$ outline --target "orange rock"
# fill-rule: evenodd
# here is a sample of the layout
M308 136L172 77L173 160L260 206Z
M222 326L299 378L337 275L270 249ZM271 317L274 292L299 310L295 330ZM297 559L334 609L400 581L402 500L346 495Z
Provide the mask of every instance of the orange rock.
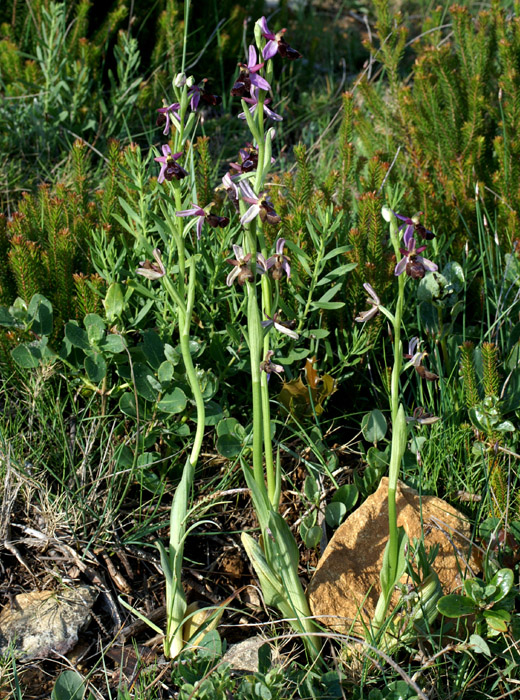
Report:
M319 562L307 592L311 610L321 623L344 633L353 629L358 633L363 629L360 623L352 627L355 620L361 616L368 625L374 613L380 591L379 575L388 535L388 509L387 505L388 479L384 476L377 491L368 498L336 531ZM438 544L439 551L433 565L445 594L459 588L465 575L472 575L480 569L471 553L471 525L464 515L444 501L434 496L422 496L402 482L398 482L396 501L399 526L403 526L411 543L424 532L424 542L427 550ZM396 592L394 604L399 599Z

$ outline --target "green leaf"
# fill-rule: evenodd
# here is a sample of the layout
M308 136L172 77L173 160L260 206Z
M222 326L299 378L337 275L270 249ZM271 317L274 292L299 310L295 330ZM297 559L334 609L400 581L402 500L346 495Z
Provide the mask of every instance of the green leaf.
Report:
M28 326L36 335L51 335L53 328L53 309L50 301L40 294L35 294L31 299L27 311L29 317Z
M177 386L173 391L166 393L157 404L158 408L166 413L173 414L181 413L185 410L187 403L187 398L184 392Z
M343 308L345 304L344 302L324 302L318 301L312 303L312 308L314 309L333 310Z
M491 656L491 652L489 647L487 643L480 635L476 634L472 634L469 640L469 644L473 651L477 653L482 653L487 656Z
M317 481L311 473L305 478L304 485L304 493L308 500L312 503L317 505L319 501L320 492L319 487Z
M408 537L403 527L398 527L398 553L396 565L396 570L392 573L390 558L390 540L388 540L384 551L382 566L380 573L381 586L383 595L390 596L394 588L399 581L406 568L406 549L408 542Z
M165 346L157 333L149 329L143 332L143 350L146 356L147 361L154 370L158 370L165 358Z
M166 360L161 363L158 369L158 379L162 386L168 385L172 379L174 372L174 366L170 361Z
M91 349L88 337L86 331L79 327L78 323L75 321L69 321L65 326L65 336L72 346L85 350L89 350Z
M387 430L387 422L385 417L381 411L377 409L375 409L364 416L361 423L361 428L364 438L369 442L376 443L385 437Z
M35 341L31 344L28 343L19 345L11 351L11 355L14 361L21 367L26 369L30 369L38 367L42 358L39 346L37 345L38 341Z
M161 387L149 366L138 362L134 364L133 369L134 380L137 393L143 398L150 401L155 401L161 390Z
M502 568L493 577L490 583L497 587L497 592L493 597L494 602L498 602L504 598L511 590L514 584L514 574L512 570L507 568Z
M217 425L220 420L224 417L223 410L219 404L213 401L208 401L205 405L205 426L212 426Z
M319 543L321 539L322 534L322 530L320 526L316 525L309 528L300 528L302 539L304 543L307 548L312 549L316 547Z
M337 528L341 524L345 517L347 513L347 508L344 503L340 502L331 502L326 506L325 513L325 518L328 525L333 529Z
M104 357L99 352L94 352L86 356L84 363L85 369L90 380L94 383L98 383L103 380L106 375L107 366Z
M464 290L465 281L463 269L459 263L454 261L449 261L444 267L442 271L442 275L448 283L452 291L457 294Z
M10 314L8 309L4 306L0 306L0 326L12 327L16 327L18 324L17 320Z
M133 392L126 392L120 397L119 404L119 408L124 414L129 416L133 418L137 418L137 413L135 400L135 396Z
M98 344L104 337L106 329L104 321L98 314L93 313L86 315L83 322L87 332L88 339L90 344Z
M467 597L454 594L450 594L442 597L437 603L437 610L446 617L457 618L475 613L477 608L472 600Z
M416 288L416 297L419 302L423 302L425 301L430 302L440 297L441 287L435 274L429 271L419 282Z
M105 337L105 339L99 344L99 348L103 351L111 354L115 354L120 353L124 351L126 347L125 341L123 337L117 334L110 334Z
M51 694L51 700L83 700L86 689L83 679L77 671L67 670L61 673L56 682ZM93 696L89 694L89 700Z
M217 437L216 448L220 454L228 459L231 459L237 457L241 454L243 446L242 441L240 440L234 435L227 433Z
M219 422L216 428L217 436L219 437L225 435L236 435L237 428L238 429L244 430L238 421L234 418L225 418Z
M358 499L359 495L359 491L355 484L345 484L337 489L332 498L332 502L338 502L343 503L348 511L352 510Z
M485 610L483 613L484 619L485 617L487 623L490 628L498 632L507 632L508 624L511 620L511 616L509 612L505 610L498 610L492 609L490 610Z
M105 309L106 317L109 323L113 323L120 317L124 307L124 298L122 288L119 283L114 282L110 286L103 302Z

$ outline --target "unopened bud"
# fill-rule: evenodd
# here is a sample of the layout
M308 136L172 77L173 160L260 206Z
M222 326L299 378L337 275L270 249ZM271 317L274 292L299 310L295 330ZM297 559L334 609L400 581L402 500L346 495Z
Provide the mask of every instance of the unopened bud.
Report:
M392 219L393 214L391 210L387 207L383 205L381 212L381 213L383 217L386 222L390 222Z
M173 82L174 86L174 87L179 88L185 85L186 83L186 77L185 73L181 72L176 75Z

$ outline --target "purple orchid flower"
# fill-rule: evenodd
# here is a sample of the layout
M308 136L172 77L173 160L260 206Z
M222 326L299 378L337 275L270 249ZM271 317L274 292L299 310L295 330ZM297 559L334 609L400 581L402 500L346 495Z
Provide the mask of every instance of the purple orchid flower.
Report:
M239 183L242 199L251 205L250 207L241 218L241 224L244 225L251 222L255 217L259 215L262 222L266 221L271 224L275 224L280 223L281 219L274 209L268 196L263 192L258 196L255 194L248 182L245 180Z
M284 255L283 252L285 244L285 238L279 238L276 242L276 248L275 246L276 253L267 259L266 264L267 269L274 267L272 274L272 278L276 280L282 279L284 272L289 280L290 279L291 273L290 258Z
M266 354L264 360L260 364L260 370L267 374L267 381L269 382L272 373L279 375L284 371L284 367L271 361L271 359L274 355L274 351L270 350Z
M267 328L273 327L281 333L287 335L293 339L298 339L299 335L289 326L293 324L288 324L280 321L280 316L279 312L274 312L273 317L269 317L266 313L266 320L261 322L262 327Z
M369 320L373 317L379 312L380 300L378 296L372 286L368 283L364 283L363 286L369 295L367 302L371 304L371 308L367 310L360 313L355 319L356 322L365 322Z
M197 235L197 239L200 240L202 231L202 226L206 217L206 212L200 207L194 203L192 203L192 208L186 210L178 211L174 214L178 217L198 216L198 220L196 226Z
M413 366L415 370L420 377L428 381L436 381L439 377L439 376L429 371L423 366L423 362L428 354L426 351L418 349L421 343L417 337L413 337L409 342L408 353L404 354L404 358L409 360L407 366L408 368Z
M435 236L432 231L425 228L423 224L420 223L419 219L423 214L423 212L419 212L411 218L400 215L392 211L395 217L404 222L399 228L400 231L406 226L405 236L411 230L415 234L419 235L423 240L433 240Z
M156 124L157 126L161 126L165 123L165 128L162 135L168 135L170 130L171 120L173 118L179 121L179 119L176 113L180 108L180 103L172 103L171 105L161 108L157 109L159 116L157 117Z
M155 248L153 251L153 255L155 262L151 262L146 260L139 263L139 268L135 271L140 275L151 280L155 280L162 277L167 273L161 257L161 253L159 249Z
M416 242L413 236L413 227L408 224L403 237L403 242L406 247L399 250L404 257L397 263L394 273L397 277L406 271L408 276L414 279L422 279L427 271L435 272L438 268L436 264L420 255L426 248L426 246L421 246L416 249Z
M182 167L175 162L179 158L184 154L181 152L172 154L170 147L167 143L162 146L162 156L153 159L161 164L161 169L158 178L158 184L162 183L165 179L170 181L174 178L179 180L187 176L188 174Z
M241 70L238 78L231 91L231 96L238 96L242 97L245 93L250 93L253 88L253 86L267 91L271 89L270 85L262 76L258 75L258 71L263 67L264 63L257 63L257 56L255 47L250 44L248 55L248 64L239 63Z
M278 53L284 58L291 60L301 58L301 54L287 43L283 37L286 30L285 28L275 34L269 30L265 16L263 16L259 21L259 25L261 30L262 36L268 40L262 52L262 55L265 60L272 58Z
M205 91L204 87L208 79L204 78L201 85L193 85L188 91L188 96L190 96L190 106L192 111L196 111L199 105L201 98L207 105L216 106L222 103L222 99L220 96L209 93Z
M229 224L229 217L223 217L213 214L207 212L196 204L192 202L192 208L176 212L176 216L180 217L197 216L198 220L196 225L197 239L200 240L204 221L205 221L213 228L219 227L223 228Z
M245 255L242 247L234 244L233 249L235 259L230 258L225 261L234 267L227 276L226 281L227 286L231 287L236 279L241 287L247 281L253 281L253 275L250 264L252 255L249 253ZM261 274L265 274L266 270L266 261L260 253L257 253L257 271Z
M250 114L254 115L258 106L258 91L256 88L253 92L252 97L241 97L245 102L252 105L249 109ZM268 97L263 104L263 110L265 115L275 121L283 121L283 117L273 111L266 106L273 101ZM246 118L245 113L243 112L238 115L239 119L245 120Z

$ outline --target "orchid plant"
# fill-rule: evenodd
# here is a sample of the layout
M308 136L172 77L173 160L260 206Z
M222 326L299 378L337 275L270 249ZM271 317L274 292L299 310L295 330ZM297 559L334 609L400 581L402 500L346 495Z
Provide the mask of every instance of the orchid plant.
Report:
M426 353L418 349L420 345L419 338L413 338L409 343L408 354L404 354L401 340L405 285L408 278L415 280L424 278L426 274L437 271L437 265L421 255L427 245L417 247L415 235L419 235L426 240L433 238L433 234L421 225L417 216L412 218L397 214L385 206L381 214L389 224L390 241L398 261L394 273L398 280L398 289L395 313L391 312L381 304L380 298L370 284L365 283L364 287L368 294L369 309L360 313L355 320L364 324L379 313L383 313L391 323L393 331L394 359L391 378L390 399L392 434L388 487L388 502L389 536L380 573L381 592L368 636L371 637L382 629L388 614L392 595L406 568L406 554L408 539L404 529L397 526L396 492L401 463L407 444L407 423L412 422L406 417L404 408L400 400L400 378L402 371L414 367L421 378L432 381L439 378L425 369L422 363ZM438 586L429 586L424 589L430 597L439 595ZM404 366L403 359L409 359L408 363ZM399 226L399 220L404 222Z
M230 93L241 98L242 110L238 117L247 123L252 136L239 152L239 162L232 163L222 182L231 203L240 215L241 237L232 245L234 256L226 261L232 267L225 282L230 287L237 283L247 298L247 328L243 329L249 347L252 390L253 415L252 466L243 463L244 476L251 492L261 531L260 542L244 532L242 541L260 581L267 604L276 607L302 637L310 656L317 657L320 647L306 598L298 576L298 549L290 529L278 511L281 492L281 470L279 456L273 457L269 388L270 375L283 373L283 366L273 361L272 332L297 341L298 334L277 308L282 287L291 277L290 259L285 253L285 239L277 238L272 254L267 248L264 225L275 226L281 221L269 197L267 177L273 163L272 148L275 130L265 128L264 118L279 121L283 118L268 108L273 71L272 61L277 55L293 61L301 55L283 40L283 31L274 36L269 31L264 17L255 24L256 46L249 46L247 63L239 63L239 74ZM204 208L199 205L190 166L190 152L197 111L201 101L217 105L221 99L204 91L204 85L181 73L173 81L174 100L158 109L157 124L170 139L155 158L160 167L157 179L161 219L156 216L156 224L166 246L164 258L157 247L151 251L154 260L141 262L137 272L152 283L164 285L172 315L178 319L180 342L183 360L197 410L197 429L192 449L173 499L168 547L158 542L166 583L167 620L164 647L166 656L175 657L184 645L182 630L189 612L181 580L183 553L189 502L195 470L202 443L205 419L204 402L189 348L190 326L195 300L195 269L198 255L195 251L204 234L204 227L228 227L229 219L211 212L211 204ZM185 243L194 227L197 233L194 247Z

